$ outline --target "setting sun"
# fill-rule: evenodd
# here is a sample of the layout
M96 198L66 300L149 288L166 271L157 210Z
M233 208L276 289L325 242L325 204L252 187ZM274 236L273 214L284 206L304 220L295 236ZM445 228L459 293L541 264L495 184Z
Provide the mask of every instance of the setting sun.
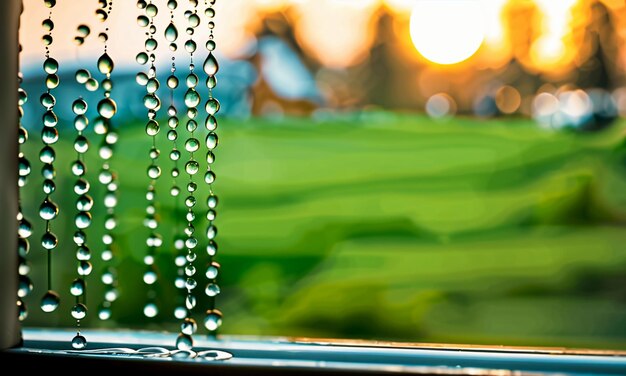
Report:
M422 0L417 2L411 14L410 27L411 38L416 49L423 57L432 62L445 65L457 63L465 60L472 56L479 48L483 41L485 33L481 7L479 1L465 0Z

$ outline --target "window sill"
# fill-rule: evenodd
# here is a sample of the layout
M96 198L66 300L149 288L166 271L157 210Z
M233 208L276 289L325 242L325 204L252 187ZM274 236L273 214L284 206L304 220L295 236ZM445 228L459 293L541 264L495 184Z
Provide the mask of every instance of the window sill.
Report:
M181 372L190 375L209 373L221 375L235 375L318 374L331 375L338 374L379 375L401 373L432 375L509 375L554 373L565 374L621 375L626 374L626 352L560 349L556 348L520 348L397 343L360 341L272 338L223 337L219 342L196 338L196 348L220 350L233 354L232 359L221 361L212 361L174 357L146 357L136 354L112 355L72 352L68 343L73 335L73 331L39 329L24 330L24 347L0 352L0 362L14 364L23 372L45 370L50 371L68 371L70 365L75 370L97 369L106 372L114 372L123 366L124 371L150 372L151 376ZM137 349L156 346L172 348L176 334L166 333L123 331L83 331L89 342L88 350L118 347Z

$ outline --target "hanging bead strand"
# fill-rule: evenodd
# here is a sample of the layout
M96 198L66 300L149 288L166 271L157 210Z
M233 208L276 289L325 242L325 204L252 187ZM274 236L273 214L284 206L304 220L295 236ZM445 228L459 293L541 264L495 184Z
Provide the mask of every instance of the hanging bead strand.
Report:
M89 150L89 142L82 132L88 127L88 120L85 115L88 106L86 101L81 97L72 102L72 110L75 115L74 124L77 134L74 144L74 148L77 153L77 158L71 165L72 174L78 178L74 186L74 192L77 196L76 205L78 212L75 217L75 224L76 230L73 239L77 247L76 252L78 276L71 284L70 292L76 299L71 311L72 317L76 320L77 334L72 340L72 347L76 349L82 349L86 347L87 342L80 332L80 321L85 318L87 313L86 300L86 277L92 272L91 257L91 252L87 244L87 237L84 230L90 226L92 218L90 212L93 205L93 200L88 193L91 185L85 178L86 169L84 155Z
M193 178L199 171L199 165L194 154L199 149L200 143L195 136L195 132L198 126L196 120L198 113L197 107L200 103L201 99L196 89L199 80L194 71L193 55L196 50L196 43L193 38L195 30L200 24L200 18L197 11L198 0L189 0L190 9L184 12L189 26L185 29L190 38L184 44L186 51L190 54L189 72L185 80L187 89L184 96L184 100L187 111L186 129L189 137L185 140L185 149L189 154L189 158L185 165L185 172L190 176L186 187L187 191L187 196L184 201L187 211L186 215L187 225L184 230L186 236L185 243L187 263L184 268L185 276L185 287L187 291L185 302L188 313L181 325L181 331L176 342L177 348L183 350L193 348L192 336L197 329L197 324L191 316L191 312L196 305L197 298L192 291L198 286L195 278L196 270L194 263L197 257L196 250L198 241L195 232L194 222L196 217L194 209L196 203L195 192L198 187Z
M207 169L203 179L209 188L209 195L207 199L207 207L206 216L208 223L206 231L207 243L206 249L209 259L205 275L209 281L204 292L209 298L209 306L204 319L204 324L210 335L214 337L222 323L222 313L216 309L215 300L220 291L220 287L217 283L220 267L218 263L214 261L217 251L217 244L215 240L217 233L217 228L214 223L216 216L216 208L218 204L218 197L214 194L213 187L216 177L212 169L215 158L213 151L218 145L218 137L216 132L218 124L215 116L220 108L219 102L213 95L213 90L217 85L216 75L219 69L219 65L213 53L216 47L213 31L215 27L214 19L215 15L215 0L205 1L205 14L208 19L209 36L206 45L208 54L203 66L204 71L207 75L206 83L209 93L208 99L205 104L207 115L205 122L205 127L208 132L205 141L207 149L206 153Z
M217 228L214 223L217 214L216 210L218 201L217 197L213 191L213 184L215 180L215 174L212 168L215 158L213 151L218 146L217 127L217 120L215 116L220 108L219 102L213 95L213 90L217 84L216 76L219 66L213 52L216 46L213 31L215 24L213 20L215 16L215 0L205 1L205 14L208 19L209 38L206 43L206 48L209 52L203 66L204 71L207 75L206 85L209 90L209 97L204 105L207 115L204 125L208 132L205 142L207 150L206 154L207 170L204 175L204 182L209 186L209 195L207 199L207 209L206 216L208 223L206 231L207 241L206 251L209 257L209 262L205 274L208 280L204 293L209 297L209 305L204 318L204 325L209 332L209 336L215 336L218 329L222 324L222 313L215 308L215 298L220 292L220 288L217 282L220 266L214 259L217 252L217 244L215 240L217 233Z
M18 89L18 142L19 146L18 155L18 185L20 190L20 194L18 198L18 212L17 216L18 224L18 271L19 279L17 295L18 317L20 321L25 320L28 314L27 307L22 299L31 293L33 289L33 285L29 276L30 268L27 258L30 248L30 244L28 239L32 234L32 226L29 221L25 218L22 210L21 199L22 190L27 183L27 179L31 171L31 165L22 150L23 145L28 141L28 133L22 124L22 119L24 112L23 107L27 101L28 97L26 91L21 87L23 80L21 71L18 75L18 81L20 85Z
M114 130L112 120L117 111L116 102L110 97L113 86L111 75L114 69L114 63L108 52L108 36L109 28L105 27L104 31L99 34L100 39L104 45L104 50L97 63L99 72L104 75L100 85L103 90L103 96L98 105L99 116L104 119L107 126L102 129L103 138L98 151L103 162L99 175L99 182L105 189L103 204L106 210L106 215L104 219L104 233L102 239L103 249L100 256L104 266L101 276L102 283L106 286L103 300L98 311L98 319L103 320L109 320L112 314L111 306L118 296L116 270L113 264L115 255L114 248L114 236L113 232L117 226L116 210L117 202L117 191L118 185L117 174L111 170L110 162L118 136ZM106 24L113 8L113 0L100 2L100 19Z
M175 53L178 47L176 41L178 38L178 31L174 23L175 10L177 9L179 3L175 0L168 0L167 5L170 10L170 22L164 32L165 39L170 42L169 47L172 54L172 64L170 70L170 75L167 79L167 85L170 90L170 105L168 109L168 129L167 137L172 143L172 148L170 152L169 157L173 164L171 171L172 183L170 193L174 200L174 211L175 215L173 231L173 246L176 252L175 261L177 268L177 277L175 280L175 287L185 292L184 267L187 263L184 251L184 239L181 235L181 219L178 215L180 206L180 189L178 185L178 178L180 174L179 167L179 162L181 155L177 144L178 134L177 130L179 123L178 113L175 101L175 89L179 86L179 81L176 75ZM174 311L174 316L178 319L184 319L187 315L187 310L184 305L178 304ZM184 295L180 298L184 301Z
M56 128L58 121L54 108L56 101L51 88L47 85L47 91L39 98L45 110L42 120L43 125L42 134L43 147L40 152L39 159L43 162L42 175L44 179L43 188L45 198L39 209L39 215L45 222L45 232L42 237L41 243L47 254L47 291L41 299L41 309L47 313L53 312L58 308L60 300L58 293L52 289L52 253L59 243L56 236L51 230L51 221L58 217L59 207L51 200L51 194L55 191L56 187L54 180L56 176L56 171L53 163L57 155L51 145L57 143L59 135ZM51 9L47 20L42 21L44 28L47 32L42 39L45 45L45 59L43 65L44 71L47 75L46 84L53 76L58 86L58 62L50 56L50 47L53 42L52 32L54 25L52 18L52 9L56 4L56 0L44 0L44 5Z
M156 164L160 153L156 146L156 135L160 132L160 127L156 119L156 115L161 105L160 100L156 93L159 86L155 64L155 57L154 53L158 44L154 37L156 30L154 19L158 12L158 8L150 1L139 0L136 5L146 13L138 17L138 23L144 27L148 27L147 37L145 43L145 52L141 52L137 57L138 61L150 62L145 84L147 93L144 97L144 105L148 111L148 120L146 126L146 134L152 138L152 146L149 152L151 163L147 170L147 174L150 180L146 195L147 202L145 224L150 231L146 242L148 249L144 261L147 268L142 280L149 287L148 299L143 311L145 316L151 318L158 314L158 307L156 303L156 292L153 287L158 278L154 263L155 255L162 244L161 235L157 232L159 224L155 203L156 193L155 184L161 173L161 168ZM138 81L143 82L144 75L138 75Z

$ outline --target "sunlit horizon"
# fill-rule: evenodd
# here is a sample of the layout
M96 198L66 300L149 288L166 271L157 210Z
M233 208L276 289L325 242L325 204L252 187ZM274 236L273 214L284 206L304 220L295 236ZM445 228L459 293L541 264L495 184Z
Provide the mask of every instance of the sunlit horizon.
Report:
M580 8L588 2L584 0L553 1L549 0L467 0L466 4L476 4L480 12L467 14L466 10L458 9L466 19L464 32L456 43L442 42L446 36L434 28L438 24L436 18L427 25L421 25L413 33L413 41L417 37L431 46L441 45L440 52L452 56L460 55L466 58L428 58L411 44L410 16L427 19L428 15L415 14L427 0L231 0L217 3L217 18L228 19L216 32L220 53L229 58L245 58L257 42L256 33L261 29L263 18L280 12L291 23L295 36L304 50L321 64L330 68L344 68L356 65L365 59L377 39L376 22L383 13L391 14L397 31L396 36L405 47L408 56L424 65L457 64L467 67L495 68L516 55L510 35L515 29L506 11L512 7L533 8L538 14L538 25L529 25L535 34L530 46L528 59L520 59L523 65L539 71L565 69L573 63L583 42L576 31L585 21L586 15ZM55 9L57 26L53 33L57 37L51 50L63 60L90 59L100 53L102 47L95 37L88 38L83 46L78 47L72 42L76 27L75 14L93 14L93 3L82 2L60 2ZM110 18L111 33L110 44L111 53L117 61L132 62L142 43L142 32L128 33L128 27L138 27L135 20L139 12L132 2L117 4ZM38 0L26 0L20 39L23 46L23 64L41 58L43 47L40 40L42 33L41 22L49 11ZM162 30L170 16L163 10L157 17L157 24ZM101 27L94 15L90 23L88 17L82 20L96 28ZM169 56L167 49L161 48L156 58ZM175 21L184 22L183 12L178 12ZM479 49L474 45L479 35L482 36ZM607 6L617 8L616 2L606 1ZM461 51L471 45L471 53ZM471 17L482 17L479 23Z

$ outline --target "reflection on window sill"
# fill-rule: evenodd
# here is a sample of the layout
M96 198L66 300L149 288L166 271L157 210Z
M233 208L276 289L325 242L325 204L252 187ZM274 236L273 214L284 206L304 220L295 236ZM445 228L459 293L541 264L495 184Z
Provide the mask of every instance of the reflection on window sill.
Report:
M113 371L122 367L156 375L184 371L186 375L206 373L208 367L216 374L238 375L261 374L376 374L408 373L431 375L483 375L576 374L610 375L626 374L626 352L587 350L572 350L556 348L519 348L464 345L414 344L401 343L293 338L224 337L217 341L197 339L193 353L171 350L177 334L133 331L83 331L89 342L88 351L72 351L69 342L73 335L73 330L26 329L24 333L24 347L0 353L0 360L5 364L17 363L22 370L45 368L49 370L86 369L82 367L96 367L105 371Z

